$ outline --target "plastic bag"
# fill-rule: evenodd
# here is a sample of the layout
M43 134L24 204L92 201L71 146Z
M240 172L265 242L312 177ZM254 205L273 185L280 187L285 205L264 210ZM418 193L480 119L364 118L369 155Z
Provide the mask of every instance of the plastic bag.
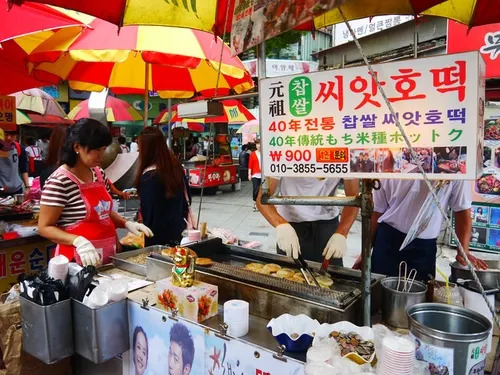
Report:
M82 267L78 272L74 273L75 268L70 266L66 284L66 286L70 297L81 302L82 302L85 296L92 284L93 278L97 273L97 269L93 266Z
M19 284L16 284L9 290L8 295L5 300L4 303L5 304L16 302L19 300L19 296L20 292L19 288Z

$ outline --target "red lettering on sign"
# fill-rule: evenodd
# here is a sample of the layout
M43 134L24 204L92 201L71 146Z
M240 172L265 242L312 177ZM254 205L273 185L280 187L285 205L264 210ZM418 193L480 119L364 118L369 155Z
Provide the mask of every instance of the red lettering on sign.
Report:
M350 82L350 88L351 92L356 93L362 93L364 97L362 101L355 108L356 110L361 108L365 106L368 102L376 107L381 107L381 103L379 101L372 99L378 94L378 89L374 78L372 76L371 79L370 89L369 86L368 80L360 76L356 76L356 78ZM380 83L382 86L386 83L381 81ZM369 87L369 92L366 91Z
M400 75L391 76L392 80L396 81L395 86L395 90L402 95L397 97L389 98L389 102L403 101L401 100L423 99L427 98L425 94L413 94L417 87L417 83L414 78L420 77L422 74L418 72L414 72L413 69L399 69Z
M343 110L344 100L343 76L335 76L334 79L338 82L330 81L324 82L320 82L320 91L317 96L315 100L316 102L321 99L324 104L328 99L332 98L337 101L338 110Z
M458 95L458 98L460 102L464 101L465 97L465 93L466 71L466 61L460 60L455 62L456 66L447 67L440 69L431 69L430 71L433 75L433 85L437 90L439 92L444 93L452 91L457 91Z
M19 250L13 252L10 257L10 262L9 266L11 275L18 275L24 272L25 272L25 267L26 261L24 260L25 256L24 252Z

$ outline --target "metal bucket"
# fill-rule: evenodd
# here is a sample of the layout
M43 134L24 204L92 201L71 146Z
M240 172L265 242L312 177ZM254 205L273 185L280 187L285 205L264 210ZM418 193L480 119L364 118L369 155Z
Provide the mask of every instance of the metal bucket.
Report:
M414 281L409 292L397 291L398 277L386 277L381 281L382 287L383 302L382 305L382 317L384 322L394 327L401 328L408 328L408 319L406 311L408 307L421 303L426 301L427 286L421 282L417 281Z
M447 366L449 372L456 375L483 374L485 365L487 339L492 326L489 320L480 314L472 310L450 305L434 303L423 303L410 307L407 312L410 324L410 333L418 339L416 355L417 360L423 360L431 364L437 357L442 363L433 365ZM426 357L427 351L432 353L432 356Z
M23 350L47 364L51 364L73 355L73 336L72 323L71 304L70 300L65 300L49 306L41 306L20 296L20 302L22 322Z
M73 324L75 347L75 352L85 358L97 364L104 362L128 350L129 346L128 313L127 306L127 299L111 303L101 308L93 309L76 300L72 300L73 312Z

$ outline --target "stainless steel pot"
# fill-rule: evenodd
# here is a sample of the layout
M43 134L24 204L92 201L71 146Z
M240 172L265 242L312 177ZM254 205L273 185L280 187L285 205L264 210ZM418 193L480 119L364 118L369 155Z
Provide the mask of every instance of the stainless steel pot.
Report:
M477 275L482 284L495 288L500 284L500 260L485 260L489 268L486 270L476 270ZM472 274L467 267L462 266L461 264L456 261L451 264L451 274L450 281L455 282L460 278L466 280L473 279Z
M483 367L482 359L486 357L486 353L482 353L483 357L479 357L478 362L474 364L468 363L471 354L476 355L485 344L492 326L489 320L482 315L472 310L460 307L450 305L434 303L422 303L408 308L408 315L410 327L410 332L423 343L438 350L441 348L449 348L453 354L453 373L457 375L469 375L471 368Z
M383 292L382 311L382 315L383 321L394 327L401 328L408 328L408 319L406 311L408 307L421 303L426 301L427 286L421 282L417 281L414 281L409 292L397 291L398 277L386 277L381 282Z

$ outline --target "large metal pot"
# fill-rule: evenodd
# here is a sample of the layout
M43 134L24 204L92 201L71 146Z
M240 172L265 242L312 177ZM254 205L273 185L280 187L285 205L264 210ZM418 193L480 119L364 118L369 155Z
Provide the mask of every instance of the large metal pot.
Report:
M485 260L489 268L486 270L476 270L476 274L484 287L489 287L489 289L500 287L500 260ZM458 279L473 280L472 274L467 267L462 265L456 261L451 264L451 272L450 281L456 283ZM496 300L500 302L500 294L496 294Z
M386 277L381 282L383 292L382 315L383 321L394 327L401 328L408 328L408 319L406 311L408 307L421 303L426 301L426 296L427 286L421 282L417 281L414 281L409 292L396 291L396 288L398 284L398 277Z
M476 274L483 285L489 286L495 288L500 284L500 260L485 260L489 268L486 270L476 270ZM451 264L451 274L450 281L456 283L459 278L466 280L473 279L472 274L466 266L465 267L456 261Z
M450 305L434 303L422 303L411 307L407 310L410 326L410 332L416 339L417 343L416 360L429 362L429 366L436 365L447 367L450 372L456 375L468 375L474 373L483 373L486 354L486 341L492 326L489 320L482 315L469 309ZM439 363L434 363L435 358L439 358Z

